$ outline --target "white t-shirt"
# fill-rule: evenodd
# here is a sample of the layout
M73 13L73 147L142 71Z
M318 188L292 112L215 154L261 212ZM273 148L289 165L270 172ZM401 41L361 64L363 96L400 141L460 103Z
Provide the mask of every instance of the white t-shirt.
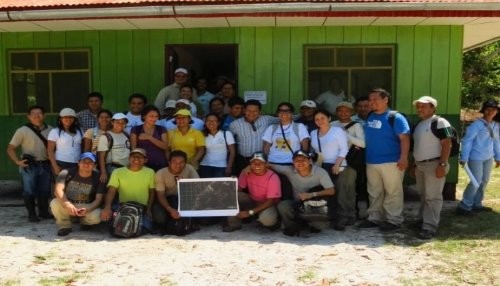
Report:
M227 140L227 145L231 145L235 144L234 137L230 131L224 131L220 130L214 135L208 134L205 139L206 152L200 165L216 167L227 167L228 150L227 149L226 142ZM226 134L226 140L224 138L223 132L227 133Z
M58 128L55 128L50 131L48 136L48 140L55 142L56 147L55 150L55 160L71 163L78 163L81 152L82 133L79 129L74 136Z
M338 156L345 158L348 152L348 139L346 133L341 127L331 126L327 133L319 137L319 141L321 146L321 152L324 163L334 164ZM311 145L314 150L318 153L320 152L318 141L318 129L311 131ZM346 166L346 162L345 159L341 166Z
M266 142L271 143L268 159L270 163L293 163L293 152L301 149L301 141L310 137L306 127L301 123L297 123L293 122L287 125L283 125L283 132L279 125L272 125L267 128L262 138ZM295 134L293 125L295 124L298 125L298 136ZM287 146L289 145L292 150ZM288 145L286 143L288 141Z
M336 120L331 123L331 126L336 126L341 128L345 131L348 138L349 147L353 144L360 147L364 148L366 147L365 140L364 131L362 125L362 123L358 122L350 126L349 129L345 130L345 126L349 124L350 123L341 123L340 121Z
M139 115L135 115L133 114L129 111L126 115L128 122L126 126L125 131L126 133L130 134L132 127L133 127L144 124L143 123L140 113Z
M441 140L434 135L431 129L432 122L436 115L429 118L418 123L413 133L414 143L413 155L416 162L430 159L440 157L442 148L441 145ZM450 127L450 123L445 119L440 116L437 120L437 129L447 128Z
M123 166L127 166L130 152L130 142L128 137L123 133L117 134L111 131L107 131L113 139L113 144L111 150L108 154L106 159L106 163L112 163L119 164ZM101 135L98 143L97 152L104 152L108 151L108 145L109 147L108 139L105 135Z

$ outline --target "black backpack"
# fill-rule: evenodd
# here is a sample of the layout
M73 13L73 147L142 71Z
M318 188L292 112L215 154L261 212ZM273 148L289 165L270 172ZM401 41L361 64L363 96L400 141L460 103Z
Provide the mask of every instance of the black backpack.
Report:
M142 217L146 206L136 202L126 202L120 206L117 212L115 212L112 224L111 230L111 234L116 237L123 238L130 238L140 236L142 233L143 219Z
M452 126L450 124L451 132L452 130L451 142L452 144L449 157L457 156L459 154L460 150L460 145L458 133L456 129ZM438 130L437 125L438 119L441 117L437 116L432 120L431 125L431 130L434 136L438 137Z

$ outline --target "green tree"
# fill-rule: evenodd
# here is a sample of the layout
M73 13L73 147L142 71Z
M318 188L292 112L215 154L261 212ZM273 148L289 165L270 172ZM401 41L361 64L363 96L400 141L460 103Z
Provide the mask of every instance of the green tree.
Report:
M462 87L462 107L469 109L479 109L482 102L489 98L494 98L499 99L500 95L500 41L497 41L490 44L465 52L463 56Z

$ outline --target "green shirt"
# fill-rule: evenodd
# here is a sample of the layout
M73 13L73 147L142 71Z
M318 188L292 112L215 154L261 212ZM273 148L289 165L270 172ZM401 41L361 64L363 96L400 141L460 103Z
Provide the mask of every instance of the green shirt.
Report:
M147 205L149 194L149 190L155 188L155 173L152 169L145 167L138 171L130 171L127 166L114 170L108 183L108 187L113 187L117 189L119 193L119 199L120 203L132 201Z

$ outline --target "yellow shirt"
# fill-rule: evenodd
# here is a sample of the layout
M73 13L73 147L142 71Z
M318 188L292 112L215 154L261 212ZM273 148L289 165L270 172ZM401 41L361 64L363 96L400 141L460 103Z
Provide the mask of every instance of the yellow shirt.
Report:
M190 128L187 133L183 135L177 128L176 129L168 131L168 137L169 147L171 151L177 150L181 150L187 154L187 162L191 161L196 154L196 147L205 147L205 139L201 131Z

